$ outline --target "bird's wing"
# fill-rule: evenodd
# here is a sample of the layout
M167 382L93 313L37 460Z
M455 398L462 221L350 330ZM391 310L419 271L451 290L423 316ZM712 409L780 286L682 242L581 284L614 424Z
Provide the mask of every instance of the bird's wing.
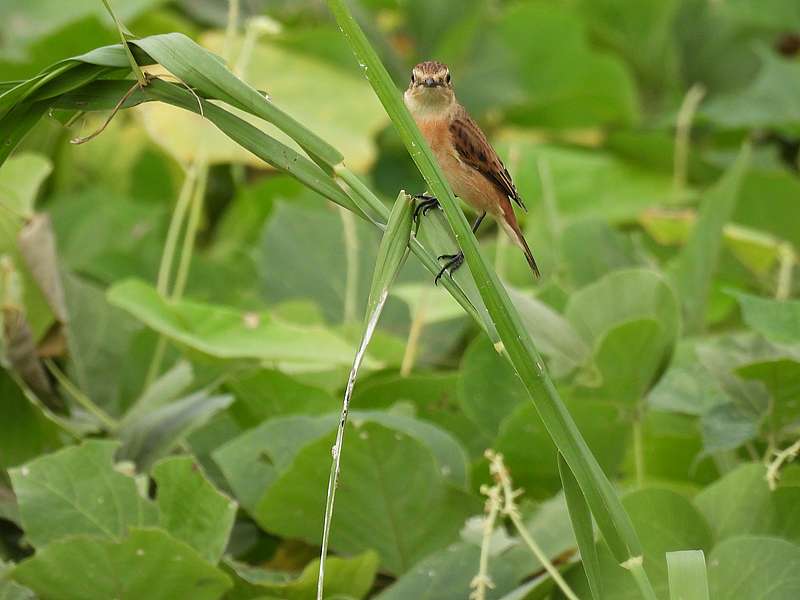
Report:
M471 118L463 107L459 107L450 125L449 129L453 144L457 151L460 159L466 164L480 172L496 186L503 194L511 199L520 206L523 210L527 209L516 188L508 171L476 122Z

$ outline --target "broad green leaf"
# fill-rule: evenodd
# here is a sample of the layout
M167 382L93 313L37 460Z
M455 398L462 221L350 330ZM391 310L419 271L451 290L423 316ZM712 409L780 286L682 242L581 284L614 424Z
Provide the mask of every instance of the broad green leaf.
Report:
M26 535L40 551L47 543L78 534L98 535L110 540L119 540L127 534L129 528L154 524L157 519L155 507L150 501L140 496L133 479L114 470L113 457L118 446L116 442L93 440L43 456L23 466L10 470L11 479L18 502Z
M702 198L697 220L691 236L676 260L672 275L682 303L686 331L695 334L702 332L705 326L707 305L713 276L716 271L722 247L724 226L731 220L738 200L743 177L749 166L750 160L750 146L744 146L736 161L714 186L704 193Z
M587 219L615 224L632 221L645 209L675 202L671 178L624 161L610 154L582 149L573 149L543 144L539 141L510 132L501 137L502 143L501 148L508 148L508 153L517 157L513 173L515 183L536 217L544 219L540 166L544 163L548 166L558 213L565 223Z
M226 387L237 399L230 409L243 426L257 425L268 419L293 414L301 414L316 415L337 410L338 403L330 394L319 388L305 384L278 370L263 369L235 376L226 383Z
M670 348L677 338L680 324L680 316L676 297L669 283L658 272L642 269L632 269L613 272L572 294L568 300L565 315L585 341L594 347L603 336L613 328L623 323L639 319L654 319L663 329L665 348Z
M71 358L69 372L74 383L90 397L98 406L113 414L121 412L125 403L122 397L120 376L133 368L129 360L131 347L137 332L143 329L139 323L123 311L108 302L101 287L73 275L66 275L64 282L69 320L66 332L68 346Z
M719 475L712 458L704 454L704 440L696 418L687 415L664 412L657 410L646 410L641 422L641 455L647 480L668 482L674 486L690 486L705 485L716 479ZM636 472L636 448L629 444L625 464L625 473L632 477Z
M666 556L668 569L670 600L709 600L708 582L707 578L705 558L702 550L669 551Z
M30 401L5 369L0 368L0 428L0 470L4 470L30 460L37 456L56 450L61 444L58 434L58 428L41 411L37 406Z
M213 454L214 460L224 474L239 503L253 515L256 511L259 502L281 473L289 467L297 454L306 446L331 431L335 426L335 419L323 419L297 415L287 418L277 418L266 421L261 425L244 433L216 450Z
M502 422L527 396L525 389L508 361L484 338L478 338L469 346L462 359L458 389L459 402L463 411L485 435L492 438L496 435Z
M34 202L42 184L52 172L52 162L43 155L28 153L19 153L4 163L0 171L0 195L3 201L3 206L17 214L26 217L32 217L34 210ZM4 211L2 224L5 226L10 215Z
M652 383L669 349L666 345L669 339L659 322L653 319L639 319L618 325L606 333L599 342L595 352L594 360L601 377L601 385L595 397L623 406L631 407L640 401Z
M204 424L216 413L226 408L234 401L230 395L213 395L205 391L200 391L155 409L125 422L121 427L117 434L122 444L117 458L133 461L140 471L147 472L154 461L167 454L190 433Z
M418 559L453 542L467 515L477 509L476 500L449 485L440 472L431 452L412 437L368 421L359 427L349 427L342 462L338 500L331 533L331 547L340 552L352 552L372 548L378 551L383 567L394 573L406 572ZM300 450L291 465L271 487L257 508L257 520L267 531L316 543L322 529L322 515L332 439L326 436ZM365 522L371 523L369 528L362 527Z
M513 476L515 485L524 489L530 498L542 498L551 496L558 491L560 483L556 460L556 448L548 435L545 427L535 408L528 404L520 404L502 423L492 447L504 454L505 460ZM602 468L607 472L616 472L622 460L630 435L630 424L620 417L619 408L607 402L592 400L593 393L589 391L586 395L564 395L567 406ZM538 456L536 461L531 460L531 456Z
M762 46L758 53L762 65L757 77L748 87L733 94L724 95L713 99L702 110L702 115L716 125L725 128L759 128L770 127L793 131L797 131L800 126L800 109L795 100L800 90L800 66L791 60L783 59Z
M466 453L460 444L448 433L430 423L398 414L388 413L380 411L356 411L351 413L354 424L360 425L366 421L376 423L399 432L409 435L425 445L434 457L442 477L458 487L466 490L469 486L468 471L468 459Z
M9 255L21 277L25 314L37 340L53 322L53 314L33 275L27 267L19 248L18 237L29 219L34 217L34 203L42 185L49 176L53 168L51 161L42 155L31 153L19 153L5 162L0 161L0 255Z
M737 224L770 234L778 239L790 241L796 248L800 247L800 232L794 225L800 216L800 208L795 201L800 189L800 180L790 171L783 169L761 169L753 167L743 179L739 200L733 218Z
M646 0L621 4L612 0L581 0L578 4L578 9L585 18L593 35L602 45L621 55L632 69L647 101L653 104L675 92L679 86L680 66L677 46L673 33L674 19L681 3L675 0Z
M230 579L221 571L204 560L195 550L158 529L136 529L131 530L130 535L122 540L85 536L72 536L51 543L15 568L11 577L33 589L40 597L67 600L81 600L117 598L121 600L191 598L199 600L217 600L231 585Z
M800 546L776 538L753 536L732 537L718 545L709 556L708 570L710 597L716 600L738 600L746 598L759 598L763 600L787 600L800 596Z
M751 328L761 333L766 337L777 342L792 343L800 342L800 301L789 300L781 301L759 297L741 292L735 292L734 294L742 310L744 320Z
M264 569L228 560L226 564L235 573L234 588L225 597L230 600L247 600L261 596L279 597L285 600L312 600L316 598L319 564L318 560L311 561L299 575ZM374 551L368 551L352 558L330 557L326 560L324 594L330 598L352 598L357 600L365 597L372 587L379 564L379 557Z
M533 338L537 342L542 353L551 359L551 369L556 377L566 374L588 361L590 354L590 349L577 333L568 320L540 300L509 288L508 292L519 312L524 324Z
M767 420L770 430L774 432L779 432L784 428L790 428L800 420L800 361L789 359L775 359L777 360L758 362L739 368L736 373L745 379L760 381L766 386L772 396Z
M10 564L6 564L0 559L0 600L35 600L35 595L31 590L20 585L6 578L6 574L14 567Z
M192 349L213 357L227 359L254 359L272 361L306 362L339 365L346 364L347 357L352 355L352 348L343 340L322 327L305 327L280 321L266 313L243 313L229 308L197 303L186 300L169 302L159 296L153 287L141 281L129 280L114 285L108 292L108 302L127 311L156 331Z
M535 4L517 6L503 12L494 35L508 50L503 56L507 63L496 62L515 74L519 85L513 101L508 102L511 117L516 123L553 127L587 127L604 123L632 123L638 118L638 101L632 79L622 65L615 58L590 49L583 25L577 16L562 8ZM551 49L556 46L562 50L554 57ZM532 64L540 66L535 72L528 67Z
M342 218L338 212L323 206L280 202L275 207L263 230L259 247L260 258L261 288L265 299L271 303L301 298L316 302L329 322L340 322L344 316L347 276L355 278L355 315L364 315L372 271L376 258L377 238L367 223L356 222L354 241L356 256L355 270L348 273L347 244ZM352 358L354 349L345 356ZM308 240L314 240L314 244L309 247Z
M677 346L671 364L648 395L647 401L650 406L658 410L701 416L717 406L728 403L730 399L720 383L698 358L694 341L682 341Z
M758 464L745 464L732 471L700 492L695 499L695 504L706 517L718 542L739 535L770 535L782 538L800 544L800 488L793 486L782 486L773 492L769 489L766 479L766 467Z
M253 512L256 505L279 475L287 470L298 453L307 445L327 435L335 429L337 421L335 414L329 412L325 415L316 417L296 415L270 419L259 426L244 433L214 452L214 459L221 468L237 497L246 509ZM352 411L350 415L352 422L361 425L367 422L377 423L394 430L400 435L406 434L425 445L435 458L438 470L445 479L458 487L466 488L468 483L466 456L464 451L454 438L442 430L428 423L400 415L376 411Z
M671 551L690 549L710 550L712 542L711 532L705 519L685 497L667 489L648 487L627 494L623 499L623 503L631 517L641 538L644 550L644 566L659 598L668 598L668 584L666 554ZM598 546L600 565L600 576L602 583L602 598L612 598L616 600L641 599L641 593L631 577L612 557L604 543ZM579 596L588 595L582 589L576 587L575 591Z
M152 473L157 485L156 503L159 511L159 525L174 537L190 545L210 563L215 564L219 561L225 548L236 516L237 503L215 489L192 458L187 456L164 459L154 466Z
M603 221L592 219L583 219L575 222L566 227L561 236L561 255L573 285L583 287L599 279L611 271L632 268L638 265L632 241ZM591 248L591 252L587 252L587 248Z
M378 596L377 600L403 600L410 598L421 600L462 600L468 597L470 592L470 583L477 574L480 555L480 548L474 545L461 542L434 553L422 560ZM501 559L489 561L489 570L494 586L487 594L487 600L497 600L514 587L516 578L511 566Z
M458 383L459 373L455 371L450 372L438 371L429 373L414 373L408 376L392 373L378 373L364 379L356 389L354 395L354 406L367 410L380 409L389 409L394 406L409 403L414 406L416 417L432 423L455 436L472 457L479 457L490 444L490 440L483 435L476 424L472 421L460 410L456 388Z

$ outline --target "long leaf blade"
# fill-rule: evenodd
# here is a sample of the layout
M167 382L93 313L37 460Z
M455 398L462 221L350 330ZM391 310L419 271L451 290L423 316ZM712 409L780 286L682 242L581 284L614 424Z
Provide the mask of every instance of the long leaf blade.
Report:
M673 551L666 554L670 595L670 600L709 600L709 591L704 553L700 550Z

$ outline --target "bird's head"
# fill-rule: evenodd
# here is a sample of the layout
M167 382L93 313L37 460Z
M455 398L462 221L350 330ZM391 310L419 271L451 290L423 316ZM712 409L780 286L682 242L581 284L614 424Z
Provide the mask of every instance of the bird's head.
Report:
M409 85L405 93L405 101L412 112L436 112L448 110L455 101L455 96L451 76L447 66L437 61L426 61L418 64L413 68Z

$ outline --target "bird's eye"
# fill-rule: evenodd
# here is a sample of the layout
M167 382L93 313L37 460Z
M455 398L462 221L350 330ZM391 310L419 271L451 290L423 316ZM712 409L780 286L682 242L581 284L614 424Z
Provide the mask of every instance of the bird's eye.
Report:
M415 83L415 76L413 72L412 71L411 78L411 83Z
M448 73L446 77L446 82L449 84L451 81L451 75Z

